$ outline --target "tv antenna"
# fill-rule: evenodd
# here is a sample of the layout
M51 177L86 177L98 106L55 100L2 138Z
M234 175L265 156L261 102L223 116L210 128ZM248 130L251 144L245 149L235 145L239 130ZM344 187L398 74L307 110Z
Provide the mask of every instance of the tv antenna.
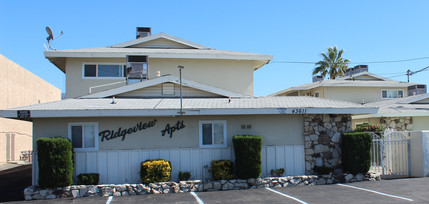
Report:
M61 31L59 35L55 37L54 36L52 30L48 25L46 28L46 32L48 33L48 37L46 38L48 43L48 46L47 48L45 44L45 48L48 52L48 47L49 47L50 50L57 50L53 48L52 47L50 44L52 40L53 41L55 39L56 39L62 35L63 35L63 31Z

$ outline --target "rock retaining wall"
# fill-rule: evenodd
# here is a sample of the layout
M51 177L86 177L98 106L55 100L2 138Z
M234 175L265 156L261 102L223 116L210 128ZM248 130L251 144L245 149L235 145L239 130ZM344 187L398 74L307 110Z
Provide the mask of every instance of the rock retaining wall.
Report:
M254 188L264 188L269 187L274 188L313 185L331 184L339 180L331 175L316 176L312 175L310 176L278 177L272 177L252 179L242 180L244 179L214 181L204 183L199 180L191 181L169 182L152 183L148 185L142 184L102 185L75 185L62 188L52 189L40 189L34 186L30 186L24 190L24 195L26 200L36 200L62 198L95 197L93 196L126 196L133 195L156 194L179 193L190 192L215 191L236 190ZM355 176L351 174L343 174L344 182L365 181L363 180L371 181L380 180L380 174L369 174L365 175L359 174Z

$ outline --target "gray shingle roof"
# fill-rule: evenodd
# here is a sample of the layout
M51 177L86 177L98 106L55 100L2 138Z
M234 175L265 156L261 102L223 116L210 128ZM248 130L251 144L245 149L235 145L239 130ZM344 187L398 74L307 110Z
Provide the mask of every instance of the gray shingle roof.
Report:
M247 114L290 114L295 109L306 109L306 113L313 114L326 113L331 114L358 114L375 113L376 109L370 106L348 102L310 97L262 97L260 98L242 98L232 99L230 103L228 98L205 99L201 98L183 99L183 108L187 115L224 115ZM180 99L115 99L116 104L112 104L112 98L105 98L101 99L68 99L60 101L8 109L2 112L2 117L16 117L16 110L30 110L33 117L61 117L74 116L72 117L95 116L133 116L156 115L177 115L177 112L180 107Z
M379 107L377 114L373 114L374 117L387 116L429 116L429 104L424 104L412 103L419 100L429 99L429 93L425 94L395 99L379 101L378 102L368 103L369 106Z

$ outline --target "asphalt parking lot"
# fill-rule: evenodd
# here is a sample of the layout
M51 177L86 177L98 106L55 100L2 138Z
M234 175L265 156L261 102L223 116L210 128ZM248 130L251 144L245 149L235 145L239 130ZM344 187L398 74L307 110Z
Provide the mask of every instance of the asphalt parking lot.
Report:
M108 204L119 203L206 203L299 203L303 204L306 203L348 203L346 204L361 203L429 203L429 178L408 178L406 179L385 180L377 182L360 182L348 184L336 184L330 185L310 186L279 188L265 189L267 188L227 191L199 192L194 193L172 194L165 194L147 195L120 197L98 197L70 199L59 199L44 201L32 201L29 203L41 203L45 204L50 203L104 203Z

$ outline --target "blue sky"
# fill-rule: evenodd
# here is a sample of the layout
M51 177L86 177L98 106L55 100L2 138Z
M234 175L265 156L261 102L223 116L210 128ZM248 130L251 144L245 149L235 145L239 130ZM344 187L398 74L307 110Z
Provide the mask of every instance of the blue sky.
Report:
M256 96L263 96L289 87L311 82L314 64L279 63L279 61L292 61L315 62L321 60L320 53L330 46L336 46L345 50L343 57L350 59L352 63L402 60L427 57L426 59L394 63L367 63L371 72L397 80L406 81L405 73L408 69L415 71L429 66L429 11L429 1L424 0L402 1L315 1L221 1L130 1L126 0L116 1L77 0L73 1L20 1L0 0L0 53L65 92L65 75L45 58L43 53L47 35L44 27L50 26L56 36L62 30L65 34L54 41L52 46L58 49L67 49L104 47L135 39L135 26L152 27L152 34L163 32L216 49L249 52L274 55L273 62L254 72L254 88ZM424 71L410 77L411 82L428 84L429 71Z

